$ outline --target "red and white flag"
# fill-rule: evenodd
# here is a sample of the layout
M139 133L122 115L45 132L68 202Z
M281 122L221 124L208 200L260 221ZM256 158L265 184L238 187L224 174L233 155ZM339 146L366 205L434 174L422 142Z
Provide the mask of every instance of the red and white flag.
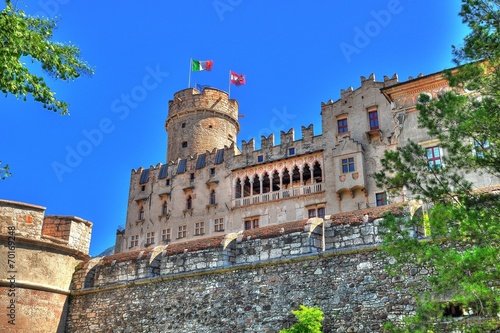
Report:
M232 71L230 71L230 83L238 86L246 84L245 76L242 74L238 74Z

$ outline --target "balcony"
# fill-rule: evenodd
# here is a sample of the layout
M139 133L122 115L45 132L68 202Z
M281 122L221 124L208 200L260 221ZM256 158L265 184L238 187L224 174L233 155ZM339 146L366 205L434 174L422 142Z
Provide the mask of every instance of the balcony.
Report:
M241 198L233 199L232 203L232 207L237 207L248 206L248 205L264 203L277 200L283 200L295 197L321 192L323 191L323 183L312 184L303 186L290 188L261 194L258 194Z

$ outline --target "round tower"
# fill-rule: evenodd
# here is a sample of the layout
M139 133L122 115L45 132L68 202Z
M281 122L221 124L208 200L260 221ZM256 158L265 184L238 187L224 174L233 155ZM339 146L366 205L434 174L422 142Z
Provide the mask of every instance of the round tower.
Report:
M240 129L238 118L238 104L236 100L228 98L228 93L214 88L206 88L201 92L193 88L188 88L175 93L173 100L169 100L169 106L168 117L165 124L168 137L167 158L167 163L174 160L186 158L197 153L204 153L208 150L211 151L215 148L223 148L237 142L235 141Z

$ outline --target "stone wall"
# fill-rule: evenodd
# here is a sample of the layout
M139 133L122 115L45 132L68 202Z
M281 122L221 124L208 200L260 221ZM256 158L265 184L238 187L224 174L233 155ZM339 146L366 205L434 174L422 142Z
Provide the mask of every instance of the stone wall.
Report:
M0 322L0 332L19 332L23 333L34 332L46 333L63 332L66 320L67 306L70 285L75 268L83 261L88 259L88 253L92 223L76 217L52 216L44 216L45 207L5 200L0 200L0 306L3 310Z
M325 312L324 332L379 332L386 319L396 319L412 313L415 301L407 292L407 287L420 279L420 273L415 270L406 276L390 277L383 268L387 263L377 250L380 240L377 236L382 209L372 210L339 215L325 223L325 251L323 251L322 219L311 219L251 230L240 233L118 254L90 260L75 275L66 332L276 332L293 324L294 318L290 311L302 304L319 307ZM383 208L399 212L399 207L391 206Z

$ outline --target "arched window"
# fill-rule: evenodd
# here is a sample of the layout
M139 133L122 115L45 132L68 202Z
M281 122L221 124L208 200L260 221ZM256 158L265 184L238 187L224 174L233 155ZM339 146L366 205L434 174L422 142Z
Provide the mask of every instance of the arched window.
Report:
M315 183L321 183L322 181L322 170L320 165L319 162L316 161L313 167L313 177L315 181Z
M304 168L303 169L303 184L306 185L310 184L311 182L311 173L310 168L308 164L305 164Z
M267 172L265 172L264 176L263 174L262 185L262 189L263 193L267 193L270 192L270 180L269 176Z
M216 203L216 199L215 190L212 190L210 193L210 203L211 205L215 205Z
M242 197L241 188L241 180L238 178L235 184L235 199L241 198Z
M186 200L186 209L192 209L192 196L190 195L189 194Z
M248 177L245 177L243 191L243 196L246 197L250 196L250 185L251 187L250 181Z
M253 195L260 194L260 179L258 175L255 175L252 183L253 191Z

